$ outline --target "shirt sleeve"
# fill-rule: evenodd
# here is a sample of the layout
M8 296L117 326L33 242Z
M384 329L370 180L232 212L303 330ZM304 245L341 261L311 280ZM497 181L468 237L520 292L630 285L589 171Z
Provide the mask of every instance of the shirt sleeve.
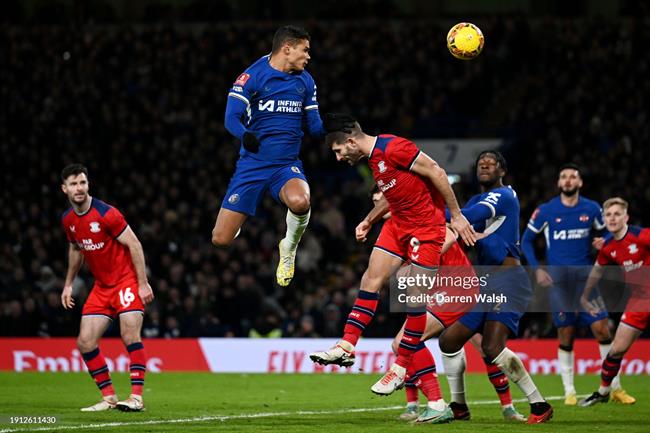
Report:
M541 207L536 208L532 214L529 220L526 228L535 234L538 234L545 229L548 224L547 212Z
M115 208L111 208L104 216L104 223L108 232L114 239L120 236L128 226L128 224L123 216L120 211Z
M242 116L250 106L250 102L255 91L255 80L249 73L245 72L240 74L229 91L227 100L224 123L227 130L236 137L241 140L244 134L247 130L242 121Z
M530 227L527 227L524 232L521 241L521 247L525 258L529 266L535 268L539 266L539 263L535 254L534 241L535 237L538 232L533 231Z
M594 207L594 213L593 228L598 231L602 230L606 227L604 222L602 209L600 206L596 205Z
M410 170L417 159L421 152L419 148L411 141L403 139L393 139L388 145L386 149L386 158L389 163L396 167L401 169Z
M325 131L323 125L319 112L319 108L317 100L317 89L314 81L310 76L309 83L304 103L304 107L307 127L309 134L314 137L320 137L325 135Z
M70 228L65 222L65 220L63 217L61 221L62 227L66 235L67 240L71 243L76 243L76 241L72 235L72 231L71 233Z

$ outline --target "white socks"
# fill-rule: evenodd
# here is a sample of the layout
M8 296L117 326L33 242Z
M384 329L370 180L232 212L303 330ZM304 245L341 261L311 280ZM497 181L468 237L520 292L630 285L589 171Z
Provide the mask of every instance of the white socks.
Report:
M601 360L602 361L606 358L608 354L611 347L611 343L605 344L600 344L599 342L599 349ZM622 388L620 381L620 372L619 372L612 381L610 387L610 388L614 390L618 390Z
M520 359L517 355L506 347L493 361L507 376L509 380L517 384L520 389L526 396L531 404L545 401L544 399L538 390L535 385Z
M464 348L453 354L442 353L442 359L445 372L450 389L451 397L450 401L463 404L466 404L465 391L465 379L464 374L466 366L466 358Z
M575 394L576 392L574 385L574 352L565 350L560 347L558 350L558 354L559 368L562 380L565 395Z
M436 401L429 401L427 404L428 407L435 410L440 412L444 411L447 406L444 400L445 399L440 399Z
M296 215L288 209L286 218L287 228L286 234L283 240L283 247L290 251L295 251L306 228L310 219L311 209L305 215Z

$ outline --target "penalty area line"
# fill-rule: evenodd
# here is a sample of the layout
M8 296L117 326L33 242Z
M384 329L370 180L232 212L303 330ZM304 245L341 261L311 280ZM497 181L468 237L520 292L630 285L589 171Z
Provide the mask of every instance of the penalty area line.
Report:
M402 409L404 405L392 406L316 411L295 411L254 413L230 415L223 415L207 416L173 419L161 419L140 421L122 422L118 421L114 422L73 425L63 425L53 424L41 427L0 429L0 433L28 432L60 430L80 430L119 427L156 425L188 423L199 423L215 421L225 422L230 420L296 416L306 416L329 415L374 412L378 412ZM476 405L481 405L500 404L500 400L481 400L468 403L470 407ZM564 399L564 396L549 396L545 400L559 400ZM527 399L514 399L513 402L518 403L527 402Z

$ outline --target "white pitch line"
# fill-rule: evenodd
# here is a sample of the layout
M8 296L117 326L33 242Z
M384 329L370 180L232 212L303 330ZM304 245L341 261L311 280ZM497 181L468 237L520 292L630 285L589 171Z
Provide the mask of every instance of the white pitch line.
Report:
M375 412L402 409L403 405L397 406L345 409L325 411L308 411L274 412L246 414L215 416L208 416L188 418L139 421L129 422L113 422L62 426L57 424L51 424L46 427L26 428L13 428L0 430L0 433L29 432L59 430L79 430L117 427L188 423L198 423L214 421L219 421L223 422L238 419L250 419L276 417L308 415L330 415L352 413ZM481 405L500 404L500 400L485 400L481 401L470 402L468 406ZM564 399L564 396L549 396L545 400L559 400ZM519 403L528 401L525 399L515 399L513 402Z

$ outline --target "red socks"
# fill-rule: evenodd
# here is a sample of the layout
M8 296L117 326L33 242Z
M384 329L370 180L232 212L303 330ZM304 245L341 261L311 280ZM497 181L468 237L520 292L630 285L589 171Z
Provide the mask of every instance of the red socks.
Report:
M146 369L146 358L143 343L140 342L130 344L126 347L130 357L130 368L131 385L132 389L131 394L142 396L143 388Z
M378 304L379 296L379 292L376 293L360 290L354 305L348 317L344 330L344 335L342 339L350 343L355 346L367 325L371 322Z
M100 352L99 347L89 352L81 354L89 372L104 397L116 394L111 380L109 371L103 356Z

